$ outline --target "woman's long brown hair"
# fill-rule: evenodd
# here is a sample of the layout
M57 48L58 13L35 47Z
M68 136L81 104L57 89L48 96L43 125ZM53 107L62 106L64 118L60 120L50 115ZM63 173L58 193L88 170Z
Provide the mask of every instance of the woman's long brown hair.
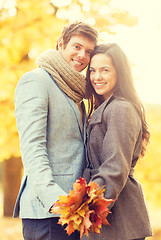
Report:
M144 156L147 144L149 143L150 135L150 133L148 129L148 125L146 121L145 114L145 110L143 105L139 98L134 86L133 79L131 72L131 69L128 60L126 56L122 50L117 44L114 43L110 44L101 44L97 46L91 56L91 59L94 55L99 54L106 54L106 55L111 57L112 62L115 68L117 75L117 81L113 94L114 98L125 99L132 103L138 112L142 122L142 147L141 156ZM87 116L88 120L89 120L94 110L98 108L101 104L103 101L102 96L98 95L94 90L91 84L90 79L90 62L87 70L87 74L88 96L88 112Z

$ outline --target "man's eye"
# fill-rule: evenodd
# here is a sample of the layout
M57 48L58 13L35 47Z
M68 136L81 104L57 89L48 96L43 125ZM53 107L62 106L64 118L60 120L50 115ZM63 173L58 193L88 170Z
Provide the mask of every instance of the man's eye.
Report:
M87 51L87 53L90 57L92 53L91 51Z
M74 46L75 49L79 49L80 47L77 45Z

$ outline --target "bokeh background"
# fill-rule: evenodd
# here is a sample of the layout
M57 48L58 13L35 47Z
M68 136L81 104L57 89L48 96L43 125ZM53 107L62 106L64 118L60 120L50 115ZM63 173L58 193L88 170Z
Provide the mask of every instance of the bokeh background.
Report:
M36 57L42 52L50 48L55 48L56 41L64 25L72 21L77 20L85 21L96 27L100 34L99 42L117 42L123 49L130 60L135 81L135 85L139 95L144 104L151 134L151 141L146 156L140 160L136 168L135 175L143 185L154 233L153 237L149 239L161 240L161 149L160 145L161 141L161 61L161 0L40 0L0 0L0 239L4 240L11 239L22 239L21 228L21 221L18 219L12 219L12 214L13 208L18 191L23 171L19 146L19 141L14 114L14 93L16 85L20 77L26 72L36 68L35 61Z

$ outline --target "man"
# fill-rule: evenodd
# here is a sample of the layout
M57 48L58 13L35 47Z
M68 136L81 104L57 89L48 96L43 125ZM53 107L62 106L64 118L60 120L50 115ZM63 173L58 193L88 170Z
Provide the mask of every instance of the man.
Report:
M16 203L13 216L22 218L23 230L24 239L44 240L79 239L79 233L75 232L68 236L62 226L57 223L59 217L49 212L52 206L58 199L60 195L66 195L72 187L75 180L81 176L86 163L85 152L85 122L86 120L84 106L82 101L86 94L86 82L84 77L80 72L85 69L89 62L91 54L97 42L97 32L93 27L81 22L77 22L70 25L65 26L57 42L57 50L51 49L40 55L37 60L38 68L23 75L17 85L15 93L15 113L20 140L20 144L25 175L21 187Z

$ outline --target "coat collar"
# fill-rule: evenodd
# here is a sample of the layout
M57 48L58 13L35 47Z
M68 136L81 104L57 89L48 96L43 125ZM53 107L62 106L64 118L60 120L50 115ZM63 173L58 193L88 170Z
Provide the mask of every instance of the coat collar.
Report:
M101 122L102 120L103 113L107 105L110 104L111 101L113 101L114 97L113 95L111 96L98 107L94 112L89 123L89 125L97 124Z

